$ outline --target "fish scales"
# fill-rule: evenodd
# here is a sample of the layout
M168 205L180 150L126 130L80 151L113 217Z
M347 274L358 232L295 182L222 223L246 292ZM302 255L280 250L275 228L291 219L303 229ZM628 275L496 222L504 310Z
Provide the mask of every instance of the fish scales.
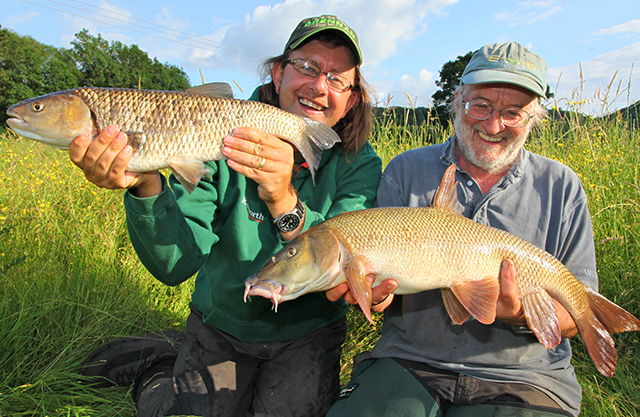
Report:
M74 138L89 130L95 135L110 125L114 125L127 134L128 140L134 151L127 167L128 172L146 172L169 167L190 194L202 177L209 173L203 162L223 159L223 138L237 127L252 127L285 140L294 145L307 162L313 182L324 150L329 149L341 140L336 132L324 124L260 102L233 99L231 87L224 83L210 83L183 91L165 91L112 88L84 87L61 91L25 100L12 106L7 110L9 126L20 135L66 150Z
M376 284L386 279L393 278L402 282L397 293L410 293L438 288L443 284L452 284L459 280L478 280L489 276L498 277L500 264L503 259L511 259L522 278L518 287L523 294L534 292L541 287L559 297L563 294L569 294L566 298L572 305L579 301L579 291L572 287L564 275L569 272L557 259L533 245L508 233L482 225L445 210L431 208L386 208L347 213L327 220L324 224L340 237L351 253L362 254L371 265L371 270L382 271L376 277Z
M150 171L166 167L166 160L177 153L186 157L199 158L206 161L222 159L221 147L223 138L235 128L241 126L251 126L268 133L285 138L295 138L295 133L304 130L305 123L301 117L290 114L294 117L282 117L287 114L279 109L262 103L199 95L186 92L161 92L149 90L78 88L71 91L76 94L87 104L94 114L97 130L101 131L110 125L115 125L130 135L129 143L136 151L128 167L131 171L141 172Z
M498 280L500 264L507 258L514 263L516 271L515 281L527 324L544 347L553 348L559 344L562 336L554 299L560 303L572 317L592 359L601 374L612 377L617 361L615 345L609 333L640 330L639 320L592 289L585 286L555 257L534 245L507 232L475 222L458 214L454 164L447 169L431 207L418 208L396 207L375 208L340 214L311 228L290 242L245 283L245 301L250 294L270 298L275 308L279 302L295 298L312 291L324 291L346 282L362 310L371 322L371 289L366 279L370 274L375 277L374 287L387 278L398 281L397 294L410 294L435 289L441 289L445 308L454 323L462 324L471 316L484 324L494 323L500 289Z

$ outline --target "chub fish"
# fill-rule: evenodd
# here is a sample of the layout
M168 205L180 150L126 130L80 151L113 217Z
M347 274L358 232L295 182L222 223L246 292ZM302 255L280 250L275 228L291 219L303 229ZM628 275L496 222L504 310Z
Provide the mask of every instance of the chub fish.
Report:
M364 313L371 322L371 290L365 278L368 274L375 274L374 286L386 279L395 279L398 283L397 294L408 294L435 289L441 289L444 304L454 324L462 324L471 316L486 325L495 322L499 285L498 277L501 261L511 259L517 271L516 281L526 321L542 345L550 349L561 343L561 332L553 300L557 300L571 315L597 369L605 376L612 376L617 363L617 353L610 333L640 330L640 320L582 283L557 259L547 252L507 232L475 222L460 215L456 192L455 167L453 163L447 170L430 207L413 208L399 207L374 208L341 214L313 227L290 242L245 282L245 297L256 295L271 299L275 308L279 302L296 298L308 292L325 291L346 281Z
M222 149L224 136L230 134L234 128L242 126L253 127L286 140L295 146L307 162L313 178L321 158L322 151L330 148L341 139L331 128L323 124L260 102L233 99L231 87L225 83L209 83L183 91L165 91L84 87L61 91L25 100L10 107L6 113L11 117L6 122L16 133L61 149L68 149L72 140L88 129L95 135L110 125L115 125L128 136L128 143L135 151L126 169L133 172L145 172L170 167L188 192L192 192L206 171L203 162L223 159Z

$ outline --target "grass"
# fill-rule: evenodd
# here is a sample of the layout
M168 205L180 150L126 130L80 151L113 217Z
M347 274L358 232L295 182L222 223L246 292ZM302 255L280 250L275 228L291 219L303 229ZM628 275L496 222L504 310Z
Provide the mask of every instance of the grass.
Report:
M159 283L141 266L128 240L121 192L99 189L88 183L64 153L6 132L0 135L0 353L0 416L135 416L129 390L121 388L94 390L84 385L75 370L86 355L98 345L113 338L184 326L193 282L170 288ZM589 197L594 226L601 293L639 317L640 255L640 133L620 119L603 120L586 117L544 121L533 133L527 145L530 150L565 163L578 173ZM603 377L596 371L578 336L573 339L575 368L584 394L582 416L634 416L640 414L640 349L637 332L614 335L620 357L614 378ZM373 144L385 163L401 151L445 139L452 131L434 126L396 126L387 119L376 126ZM370 326L358 311L352 310L348 317L349 331L343 354L343 382L347 382L352 357L357 353L370 349L378 338L382 315L376 315L377 326Z

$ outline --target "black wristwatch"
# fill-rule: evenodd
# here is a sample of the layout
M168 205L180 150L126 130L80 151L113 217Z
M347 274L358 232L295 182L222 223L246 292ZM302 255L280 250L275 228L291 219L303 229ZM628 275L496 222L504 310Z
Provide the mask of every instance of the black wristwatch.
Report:
M280 233L287 233L293 231L298 228L302 221L304 217L305 209L303 204L298 198L296 206L292 211L285 213L275 219L271 218L273 223Z

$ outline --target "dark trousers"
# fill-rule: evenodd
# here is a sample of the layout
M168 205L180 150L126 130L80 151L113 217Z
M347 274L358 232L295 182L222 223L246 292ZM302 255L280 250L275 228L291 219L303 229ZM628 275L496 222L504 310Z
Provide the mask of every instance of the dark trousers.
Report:
M153 380L153 375L144 375L150 382L146 383L138 401L138 415L142 417L173 415L188 415L221 417L270 416L277 417L324 416L337 398L339 390L339 381L341 346L345 338L346 328L344 320L295 341L268 343L246 343L203 323L201 315L192 309L185 332L187 339L183 345L173 369L173 377L158 377Z

